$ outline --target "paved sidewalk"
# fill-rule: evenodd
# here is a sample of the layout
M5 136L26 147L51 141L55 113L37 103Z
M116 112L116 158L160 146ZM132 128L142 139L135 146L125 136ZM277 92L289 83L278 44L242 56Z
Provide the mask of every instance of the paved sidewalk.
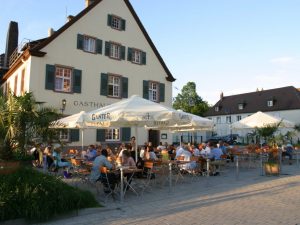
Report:
M51 221L43 224L54 225L99 225L136 224L140 225L157 224L202 224L215 225L250 224L291 225L300 224L300 168L296 165L284 165L282 175L272 177L260 176L260 169L241 169L238 178L234 167L221 176L207 177L202 177L196 181L182 183L176 185L170 194L168 187L161 189L156 189L150 193L146 193L141 197L137 197L133 194L126 195L124 203L109 201L104 208L96 209L87 209L79 211L78 215L73 215L68 218Z

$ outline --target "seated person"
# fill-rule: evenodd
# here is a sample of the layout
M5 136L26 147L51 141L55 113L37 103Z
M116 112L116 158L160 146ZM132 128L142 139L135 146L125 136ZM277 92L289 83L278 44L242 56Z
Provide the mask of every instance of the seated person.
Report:
M154 150L153 146L147 146L145 157L146 160L156 160L158 159L154 151Z
M289 157L289 163L291 166L292 162L292 156L294 148L291 144L287 144L282 153L282 157L287 156Z
M107 148L106 147L108 154L108 160L111 162L115 162L116 160L117 159L112 150L108 145Z
M93 161L97 156L97 151L94 145L90 145L88 148L87 155L86 153L85 158L89 161Z
M221 155L223 155L223 151L219 148L218 148L216 143L214 143L213 146L212 150L211 148L210 158L213 160L221 160Z
M102 149L101 154L102 155L97 156L93 162L93 166L91 170L91 172L90 179L95 182L97 181L101 181L105 187L104 192L110 192L110 190L108 190L109 186L113 190L115 187L118 181L118 179L115 173L107 173L108 183L107 182L106 178L106 174L100 173L99 169L102 167L106 167L109 170L113 169L113 164L110 163L107 158L108 157L108 153L106 149Z
M192 153L188 150L188 146L186 145L184 145L182 146L183 150L184 151L182 151L180 156L184 156L183 162L184 161L190 161L191 157L192 157ZM196 167L196 163L193 161L189 162L191 163L185 163L181 165L179 165L180 168L184 170L188 170L193 169Z
M200 152L200 155L207 158L211 158L210 153L211 155L211 149L213 148L213 144L215 143L212 142L208 142L208 143L205 148L206 149L202 149Z
M71 166L71 163L66 161L65 160L61 158L61 147L57 146L58 147L54 147L53 154L52 154L54 162L54 166L57 168L67 168L67 173Z
M122 156L122 166L129 166L131 168L136 168L136 164L129 151L128 150L124 150Z
M44 159L46 160L43 160L43 163L45 163L45 165L47 168L48 170L53 163L54 162L52 154L52 150L51 146L47 146L44 150L43 155L44 153Z
M124 150L123 152L122 159L122 166L128 166L130 168L134 168L134 169L136 168L136 164L134 160L131 155L131 154L128 150ZM133 173L125 173L124 176L127 180L129 184L131 183L132 179ZM128 190L128 187L127 188Z

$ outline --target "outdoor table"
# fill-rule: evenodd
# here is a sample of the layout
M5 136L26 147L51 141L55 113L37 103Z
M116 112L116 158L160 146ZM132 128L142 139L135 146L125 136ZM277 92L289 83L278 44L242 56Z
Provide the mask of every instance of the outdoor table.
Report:
M169 167L169 192L171 192L172 188L172 165L179 166L177 165L181 165L192 162L190 161L185 161L169 160L164 160L163 159L162 164L167 164Z
M142 172L144 170L136 168L131 168L127 166L118 166L115 171L120 171L120 199L121 203L123 203L125 192L126 194L126 188L128 187L132 190L137 194L138 194L134 188L129 183L129 181L126 181L124 182L124 176L125 174L132 173L132 177L131 175L130 180L134 175L134 174L138 172ZM125 183L126 187L124 188L124 183Z

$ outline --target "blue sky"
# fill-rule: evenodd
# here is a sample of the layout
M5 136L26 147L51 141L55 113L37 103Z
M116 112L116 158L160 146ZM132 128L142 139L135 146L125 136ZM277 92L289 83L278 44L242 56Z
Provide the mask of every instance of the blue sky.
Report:
M173 86L173 96L175 96L187 82L194 81L197 86L197 93L212 105L218 100L222 91L224 96L254 91L258 88L269 89L292 85L300 89L300 1L296 0L165 0L130 0L132 4L153 41L176 80ZM21 5L20 0L1 1L0 28L0 54L5 51L6 37L9 21L13 20L19 22L19 42L26 38L32 40L46 37L48 28L52 27L56 30L62 26L65 22L66 15L77 15L84 7L84 0L23 0Z

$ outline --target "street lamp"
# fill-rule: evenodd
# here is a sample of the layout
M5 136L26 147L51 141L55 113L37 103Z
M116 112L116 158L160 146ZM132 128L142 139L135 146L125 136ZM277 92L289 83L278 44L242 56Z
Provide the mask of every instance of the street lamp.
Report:
M61 109L61 113L62 115L66 107L66 103L67 103L66 99L62 99L61 106L60 111Z

